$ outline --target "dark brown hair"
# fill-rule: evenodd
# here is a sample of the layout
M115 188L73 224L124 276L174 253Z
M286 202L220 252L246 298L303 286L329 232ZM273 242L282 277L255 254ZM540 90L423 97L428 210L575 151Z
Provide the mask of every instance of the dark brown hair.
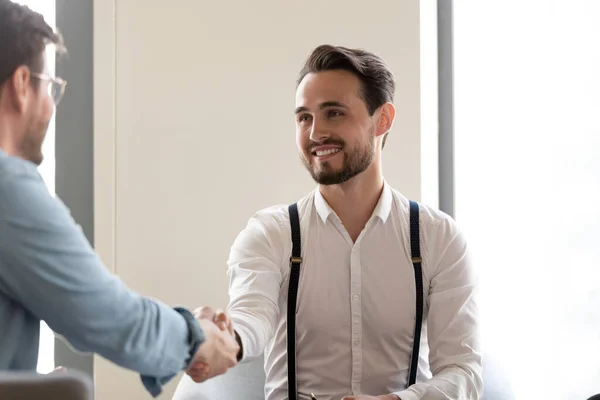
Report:
M55 44L58 51L65 51L61 35L53 30L45 21L42 15L25 6L14 3L9 0L0 0L0 85L10 78L17 68L23 65L28 66L31 71L40 73L43 67L45 47L49 44Z
M297 82L298 86L307 74L333 70L344 70L352 73L361 81L361 96L366 104L369 114L373 115L378 108L387 102L393 102L395 91L395 82L393 74L384 61L377 55L361 49L352 49L340 46L322 45L312 51L301 71ZM387 132L383 139L382 148L387 138Z

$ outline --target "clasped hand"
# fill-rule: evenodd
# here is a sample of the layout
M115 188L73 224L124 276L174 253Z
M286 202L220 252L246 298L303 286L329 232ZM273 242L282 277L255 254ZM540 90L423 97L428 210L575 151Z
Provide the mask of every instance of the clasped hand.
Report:
M205 339L196 353L192 362L186 372L191 377L193 381L198 383L219 375L223 374L230 368L237 364L237 355L240 349L235 337L232 321L223 310L214 310L210 307L202 307L195 310L193 313L205 335Z

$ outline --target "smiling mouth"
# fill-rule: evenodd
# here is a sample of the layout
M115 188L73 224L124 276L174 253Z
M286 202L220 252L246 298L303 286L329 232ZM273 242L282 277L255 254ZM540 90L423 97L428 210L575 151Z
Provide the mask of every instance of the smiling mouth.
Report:
M337 153L341 151L341 149L339 148L333 148L335 149L331 149L314 151L313 150L312 154L318 156L318 157L322 157L332 155Z

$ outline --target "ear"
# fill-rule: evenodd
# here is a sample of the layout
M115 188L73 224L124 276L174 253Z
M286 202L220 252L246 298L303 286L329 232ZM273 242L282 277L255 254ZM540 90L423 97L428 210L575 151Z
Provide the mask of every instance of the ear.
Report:
M381 106L378 113L379 115L376 128L376 136L378 137L384 135L390 131L393 125L396 113L395 108L393 104L388 102Z
M33 91L31 84L31 74L29 68L23 65L18 67L9 79L5 82L5 89L6 93L9 97L9 103L14 107L17 112L21 113L27 108L28 98L32 95Z

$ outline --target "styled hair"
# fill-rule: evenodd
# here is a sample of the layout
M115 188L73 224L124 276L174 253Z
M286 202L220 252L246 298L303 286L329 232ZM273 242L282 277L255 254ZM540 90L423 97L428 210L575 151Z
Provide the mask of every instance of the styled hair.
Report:
M340 46L326 45L321 45L312 52L306 61L297 81L298 86L307 74L335 70L343 70L352 73L359 79L361 86L361 97L365 101L369 115L373 115L377 109L387 102L393 102L395 91L395 82L393 74L382 58L370 52L360 49L352 49ZM382 148L387 138L387 132L382 141Z
M44 65L44 52L47 45L52 44L56 45L57 51L64 51L65 49L61 35L55 31L47 24L42 15L25 6L13 2L9 0L0 0L0 85L4 84L13 74L18 67L25 65L32 71L40 73Z

